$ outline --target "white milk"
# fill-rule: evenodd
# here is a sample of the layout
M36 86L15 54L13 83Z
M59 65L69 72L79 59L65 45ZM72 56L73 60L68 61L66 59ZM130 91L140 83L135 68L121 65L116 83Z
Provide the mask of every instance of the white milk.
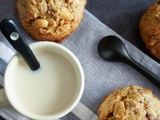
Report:
M40 63L40 67L38 70L34 71L30 70L28 66L26 65L22 59L17 61L17 65L13 66L14 67L15 67L14 71L13 71L15 76L11 76L14 81L14 88L16 95L18 101L23 108L35 114L44 115L50 115L56 112L60 112L62 108L69 106L74 98L73 97L76 92L77 82L77 77L75 72L76 72L71 64L67 59L60 55L56 53L50 52L45 52L41 51L36 53L37 58Z

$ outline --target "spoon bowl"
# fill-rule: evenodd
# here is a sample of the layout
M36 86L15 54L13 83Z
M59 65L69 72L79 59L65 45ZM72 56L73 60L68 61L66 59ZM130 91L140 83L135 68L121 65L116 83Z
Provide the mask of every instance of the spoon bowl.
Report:
M104 37L99 43L98 48L99 55L104 59L109 61L113 61L117 62L120 61L124 61L126 56L126 58L129 58L128 52L127 52L126 48L123 43L120 39L114 36L106 36L108 37Z

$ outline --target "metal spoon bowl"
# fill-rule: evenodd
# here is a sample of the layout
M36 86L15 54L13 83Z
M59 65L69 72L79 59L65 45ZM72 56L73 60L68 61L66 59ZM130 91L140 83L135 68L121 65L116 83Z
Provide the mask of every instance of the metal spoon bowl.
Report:
M107 36L100 40L99 44L98 45L98 52L100 56L104 59L108 61L119 62L123 62L134 68L134 69L138 71L143 75L153 82L154 83L160 87L160 78L156 75L147 69L130 57L130 55L129 55L127 50L124 44L118 37L114 36Z

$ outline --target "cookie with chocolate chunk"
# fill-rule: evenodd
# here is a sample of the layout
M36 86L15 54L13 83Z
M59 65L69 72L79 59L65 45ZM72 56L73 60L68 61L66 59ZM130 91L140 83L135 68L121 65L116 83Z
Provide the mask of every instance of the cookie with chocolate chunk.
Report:
M138 86L126 86L122 88L111 93L107 96L106 96L104 100L100 106L98 110L98 114L99 116L98 120L160 120L160 101L157 97L153 95L150 89L143 88Z
M143 15L141 19L140 20L139 26L140 32L142 39L144 42L146 46L146 47L151 54L157 58L160 59L160 1L153 3L147 10Z
M53 41L59 43L61 42L73 33L78 27L83 17L84 13L84 8L86 4L86 0L17 0L16 3L16 8L18 12L18 15L22 24L22 25L28 33L30 33L33 38L37 40L42 40Z

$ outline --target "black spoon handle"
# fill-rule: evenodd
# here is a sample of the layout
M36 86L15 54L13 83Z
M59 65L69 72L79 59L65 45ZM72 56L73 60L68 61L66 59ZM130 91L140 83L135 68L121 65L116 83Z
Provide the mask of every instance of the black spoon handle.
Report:
M6 20L3 20L0 24L0 29L3 34L14 48L18 53L20 53L23 58L28 65L32 70L34 70L38 69L40 65L33 53L28 45L26 41L23 37L15 24L12 20L4 19Z
M130 57L128 56L125 62L136 70L138 71L147 78L154 83L159 87L160 87L160 77L150 71L134 60Z

